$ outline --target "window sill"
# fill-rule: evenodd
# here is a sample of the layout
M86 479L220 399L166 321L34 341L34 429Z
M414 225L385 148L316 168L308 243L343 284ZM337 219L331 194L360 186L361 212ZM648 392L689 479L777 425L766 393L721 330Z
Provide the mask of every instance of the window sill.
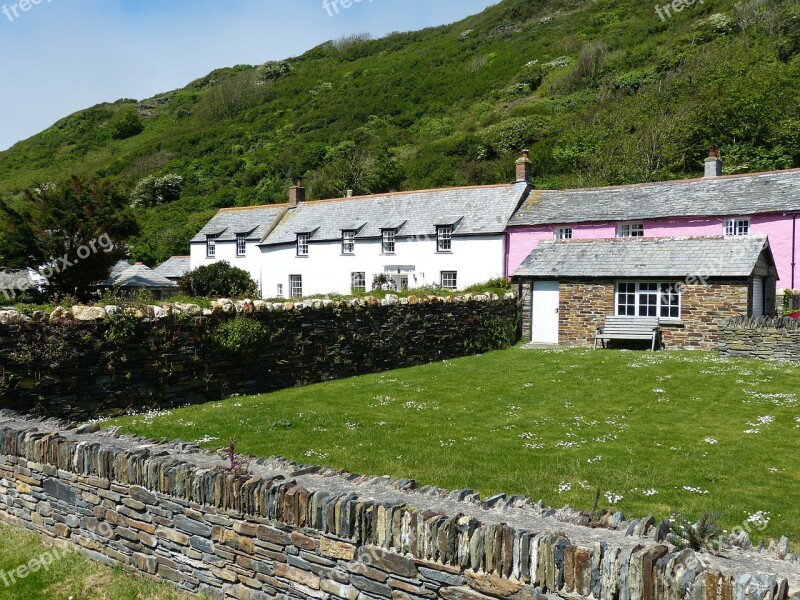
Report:
M436 254L453 254L453 252L452 250L446 251L437 250Z
M397 254L394 252L384 252L380 255L385 256L394 256Z
M296 258L305 259L307 259L311 257L308 255L296 255Z
M680 318L662 318L658 321L660 325L668 327L681 327L685 326L684 321Z
M355 253L341 253L340 256L345 257L354 257L355 255Z

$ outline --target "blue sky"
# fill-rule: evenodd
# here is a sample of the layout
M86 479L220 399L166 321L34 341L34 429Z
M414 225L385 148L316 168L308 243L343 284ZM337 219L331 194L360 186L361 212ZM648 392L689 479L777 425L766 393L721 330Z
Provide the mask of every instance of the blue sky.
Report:
M453 22L495 4L498 0L352 0L348 9L338 0L339 13L323 8L323 0L0 0L0 151L44 129L65 116L86 107L121 98L142 99L180 87L214 69L237 64L254 64L297 55L325 41L353 32L369 32L376 36Z

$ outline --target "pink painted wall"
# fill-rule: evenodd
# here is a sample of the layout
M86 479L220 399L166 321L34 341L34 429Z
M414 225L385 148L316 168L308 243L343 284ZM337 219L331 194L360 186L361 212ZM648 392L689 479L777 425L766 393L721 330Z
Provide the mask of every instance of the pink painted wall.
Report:
M758 215L751 218L751 233L756 234L768 234L779 275L778 289L792 287L792 215ZM711 217L707 218L673 218L644 221L646 237L680 237L719 236L724 234L725 217ZM512 274L531 252L541 241L554 239L554 232L560 225L510 227L508 231L509 239L507 256L508 264L508 273ZM563 225L573 229L573 239L601 239L616 237L616 222L603 222L599 223ZM800 265L795 267L794 289L800 287ZM798 221L797 244L798 262L800 262L800 217Z

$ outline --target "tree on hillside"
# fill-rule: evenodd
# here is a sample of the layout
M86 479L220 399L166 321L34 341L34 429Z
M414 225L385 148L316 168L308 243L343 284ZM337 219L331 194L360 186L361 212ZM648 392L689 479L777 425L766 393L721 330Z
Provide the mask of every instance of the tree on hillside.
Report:
M107 278L113 265L126 255L126 239L138 232L138 226L128 206L128 198L109 183L74 178L63 185L46 184L24 191L23 208L13 208L10 203L0 200L0 212L3 216L0 252L0 258L8 267L37 269L49 282L49 291L56 293L70 293L85 297L92 285Z

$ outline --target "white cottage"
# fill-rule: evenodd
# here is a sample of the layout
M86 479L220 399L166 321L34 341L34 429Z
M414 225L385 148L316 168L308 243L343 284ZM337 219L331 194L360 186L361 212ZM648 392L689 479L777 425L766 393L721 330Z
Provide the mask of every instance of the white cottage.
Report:
M507 222L530 193L531 162L525 152L517 162L517 182L510 184L415 191L307 202L301 179L289 191L289 204L221 210L191 241L191 269L222 260L248 271L258 283L262 298L286 298L331 293L348 294L355 291L371 291L375 275L383 275L394 288L400 290L434 284L456 290L510 274L506 270L508 249Z

